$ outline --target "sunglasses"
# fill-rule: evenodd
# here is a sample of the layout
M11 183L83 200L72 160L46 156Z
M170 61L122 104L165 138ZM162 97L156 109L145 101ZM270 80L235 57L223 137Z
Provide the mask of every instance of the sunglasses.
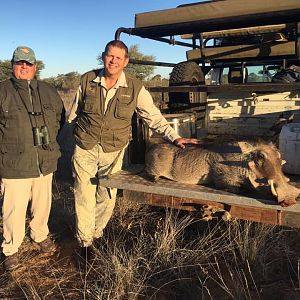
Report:
M23 66L25 63L25 65L30 67L34 65L26 61L22 60L20 61L14 62L14 65L21 66Z

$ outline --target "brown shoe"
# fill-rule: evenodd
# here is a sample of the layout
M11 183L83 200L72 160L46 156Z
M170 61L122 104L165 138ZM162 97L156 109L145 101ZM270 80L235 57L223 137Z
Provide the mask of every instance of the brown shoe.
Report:
M7 256L5 256L4 265L5 270L8 271L12 271L16 269L20 266L18 258L18 253L14 253L14 254Z
M56 245L55 244L50 238L51 237L47 237L44 241L41 242L37 242L33 241L33 243L36 247L40 251L44 253L54 253L57 249Z

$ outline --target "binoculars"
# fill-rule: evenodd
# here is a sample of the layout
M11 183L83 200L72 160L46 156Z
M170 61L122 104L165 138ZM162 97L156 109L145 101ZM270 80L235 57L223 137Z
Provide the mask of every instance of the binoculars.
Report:
M34 145L37 146L44 145L48 145L50 141L48 130L47 126L43 126L39 127L33 127L33 131Z

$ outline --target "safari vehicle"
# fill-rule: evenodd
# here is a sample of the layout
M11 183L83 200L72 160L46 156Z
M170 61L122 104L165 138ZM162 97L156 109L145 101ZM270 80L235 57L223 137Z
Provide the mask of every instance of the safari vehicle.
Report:
M254 0L250 1L220 0L181 5L170 9L135 14L135 28L120 27L116 30L115 39L121 39L121 33L139 37L173 46L186 47L186 59L178 63L163 62L129 61L133 63L173 67L169 81L169 87L155 87L148 90L154 93L162 93L162 100L159 106L166 117L179 131L189 125L189 132L185 132L185 136L226 136L259 137L265 139L271 139L279 134L281 122L300 122L300 82L285 80L274 82L275 74L294 66L300 66L300 0ZM158 183L151 183L143 177L127 170L120 174L115 174L102 181L102 186L115 187L123 190L124 195L150 204L190 210L211 206L228 211L232 217L300 228L300 204L285 208L269 200L233 194L200 186L190 186L162 180ZM147 145L151 140L151 132L136 118L133 125L133 140L130 146L131 165L134 169L136 163L143 163L143 154ZM294 165L299 160L300 140L294 140L292 146L295 150ZM292 177L299 184L300 172Z

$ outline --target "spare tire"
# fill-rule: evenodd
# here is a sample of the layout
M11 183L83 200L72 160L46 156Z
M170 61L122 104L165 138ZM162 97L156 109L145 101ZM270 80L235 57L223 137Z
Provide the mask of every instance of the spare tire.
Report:
M205 81L203 73L201 69L197 63L193 62L181 62L174 67L170 75L169 84L169 86L187 85L204 84Z
M189 85L193 86L201 84L205 84L205 78L201 68L197 63L193 62L181 62L175 66L170 74L169 85L170 87L173 86ZM173 92L169 92L169 106L172 110L172 108L179 108L182 106L186 107L191 103L199 103L206 102L206 93L192 92L181 92L177 93Z

